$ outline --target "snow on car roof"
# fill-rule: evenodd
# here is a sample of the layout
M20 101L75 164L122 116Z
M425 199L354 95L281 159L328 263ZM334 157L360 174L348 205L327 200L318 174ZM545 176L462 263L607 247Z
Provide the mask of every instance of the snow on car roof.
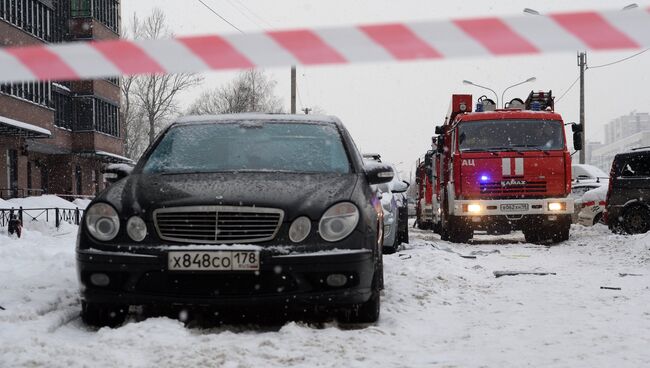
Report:
M207 115L192 115L179 118L175 123L185 124L209 122L220 122L243 121L254 121L258 120L271 121L300 122L317 122L340 123L339 119L333 116L317 115L275 114L248 113L244 113L240 114Z
M577 171L580 171L585 172L592 178L607 178L610 176L609 175L599 168L595 166L586 164L572 164L572 169L574 173L578 170L575 169L581 169Z

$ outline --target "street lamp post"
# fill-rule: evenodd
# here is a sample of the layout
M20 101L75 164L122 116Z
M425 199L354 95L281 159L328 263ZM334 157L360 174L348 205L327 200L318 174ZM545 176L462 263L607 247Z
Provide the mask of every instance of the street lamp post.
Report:
M536 77L531 77L526 80L515 84L508 87L503 91L501 101L502 99L502 107L506 108L505 107L505 92L512 88L523 84L536 81Z
M467 80L463 80L463 83L469 85L485 89L490 91L495 95L496 101L496 106L499 106L499 99L497 94L493 89L480 85L479 85Z

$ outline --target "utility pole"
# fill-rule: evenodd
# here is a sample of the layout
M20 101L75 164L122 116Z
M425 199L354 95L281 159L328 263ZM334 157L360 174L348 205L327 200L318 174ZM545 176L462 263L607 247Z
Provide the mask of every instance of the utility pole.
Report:
M314 109L310 108L305 108L301 109L306 115L307 115Z
M580 68L580 123L583 129L582 134L582 148L580 152L580 164L586 164L586 141L585 118L585 93L584 74L586 69L587 63L587 56L585 52L578 52L578 65Z
M291 69L291 114L296 114L296 92L297 88L296 83L296 68L294 64Z

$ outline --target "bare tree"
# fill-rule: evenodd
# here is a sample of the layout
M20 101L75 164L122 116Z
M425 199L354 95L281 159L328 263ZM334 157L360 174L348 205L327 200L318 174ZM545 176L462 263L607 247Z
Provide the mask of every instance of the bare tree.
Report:
M225 86L204 92L189 108L188 113L197 115L252 112L262 112L277 113L283 111L281 100L275 95L274 90L276 82L268 77L263 71L255 69L251 69L242 72L237 76L235 80Z
M157 134L178 110L178 95L183 91L202 83L203 78L195 74L183 73L179 74L160 74L130 77L125 77L122 81L123 116L122 120L125 125L125 150L129 157L136 158L143 152L146 147L147 135L148 137L148 144L152 144ZM162 10L156 8L148 17L141 19L134 15L130 28L124 34L135 39L151 39L168 38L174 36L167 25L166 17Z

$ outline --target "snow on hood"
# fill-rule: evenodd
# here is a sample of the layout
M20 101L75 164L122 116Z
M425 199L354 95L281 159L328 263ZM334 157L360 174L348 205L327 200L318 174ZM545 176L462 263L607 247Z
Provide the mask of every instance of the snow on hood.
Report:
M605 201L606 199L607 194L608 190L608 186L607 185L603 185L599 187L586 192L583 196L582 198L582 202L586 202L597 201L595 202Z

